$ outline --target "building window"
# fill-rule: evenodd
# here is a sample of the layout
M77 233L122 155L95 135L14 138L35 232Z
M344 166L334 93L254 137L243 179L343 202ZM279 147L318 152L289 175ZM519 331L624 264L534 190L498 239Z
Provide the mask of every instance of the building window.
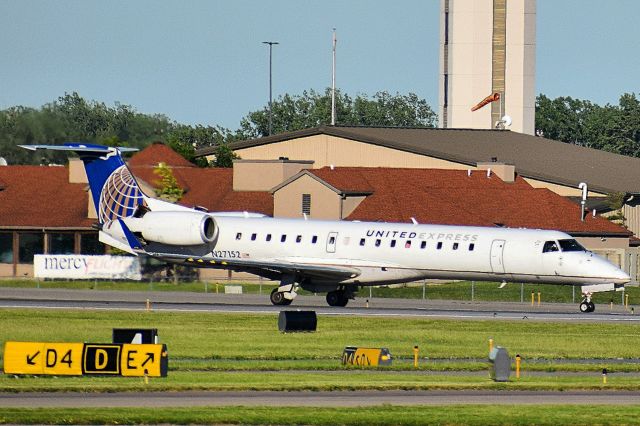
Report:
M48 254L75 254L75 235L72 233L52 233L48 235L49 239Z
M427 244L426 241L422 241L421 244L420 248L423 249L425 249Z
M13 263L14 256L13 247L13 233L0 233L0 263Z
M80 245L80 253L87 255L103 255L105 252L105 248L103 244L99 242L99 237L97 233L85 233L81 234Z
M366 241L365 238L361 238L360 242L360 246L364 246Z
M302 213L308 215L312 214L311 213L311 194L302 194Z
M19 254L18 259L19 263L33 263L34 254L43 254L44 250L44 234L40 233L19 233Z
M438 242L436 247L438 250L442 249L443 244L442 242Z

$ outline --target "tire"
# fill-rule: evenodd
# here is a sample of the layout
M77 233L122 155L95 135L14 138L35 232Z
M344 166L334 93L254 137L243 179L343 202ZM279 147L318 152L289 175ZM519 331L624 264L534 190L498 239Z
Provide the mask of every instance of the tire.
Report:
M284 294L276 289L273 289L270 295L270 300L273 305L281 305L286 304L282 302L286 300L288 300L284 298ZM289 303L290 305L290 300Z
M591 312L590 309L590 303L586 302L582 302L579 306L580 312L585 313Z
M327 293L326 298L327 304L330 306L340 306L341 299L338 291L332 291Z
M342 292L339 302L340 303L336 306L343 307L344 307L348 304L349 300L347 296L346 297L346 293Z
M594 312L595 310L595 304L592 302L587 303L589 304L589 311L587 312Z

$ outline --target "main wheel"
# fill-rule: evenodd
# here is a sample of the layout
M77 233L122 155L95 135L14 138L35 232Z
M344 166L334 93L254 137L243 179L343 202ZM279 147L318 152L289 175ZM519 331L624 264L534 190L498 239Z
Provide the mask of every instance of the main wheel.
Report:
M592 302L587 303L589 304L589 311L587 312L594 312L595 308L595 304Z
M579 306L580 312L585 313L590 312L590 303L586 302L579 303L581 304Z
M288 300L284 298L284 294L276 289L273 289L270 295L270 300L273 305L282 305L287 304L283 302ZM290 300L288 304L292 303L291 302Z
M347 305L348 301L348 298L345 291L336 290L338 291L332 291L327 293L326 299L329 306L343 307Z

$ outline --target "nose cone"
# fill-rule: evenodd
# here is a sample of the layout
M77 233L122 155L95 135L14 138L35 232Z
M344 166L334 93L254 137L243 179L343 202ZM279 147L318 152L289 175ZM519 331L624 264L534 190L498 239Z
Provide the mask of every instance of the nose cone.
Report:
M614 277L615 277L613 282L617 284L622 284L627 283L631 281L631 276L618 268L615 268L618 270L614 272Z

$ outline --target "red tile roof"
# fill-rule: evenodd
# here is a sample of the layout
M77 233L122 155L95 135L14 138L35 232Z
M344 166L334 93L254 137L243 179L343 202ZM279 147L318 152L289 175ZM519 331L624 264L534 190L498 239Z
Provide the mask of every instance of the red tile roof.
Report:
M575 234L630 234L627 230L603 218L588 216L584 222L580 222L580 207L565 198L546 189L535 189L519 176L513 183L506 183L493 173L488 179L485 171L473 171L470 177L465 170L373 168L322 168L311 172L332 186L345 192L373 188L373 194L369 196L348 216L348 220L410 222L412 217L422 223L432 223L458 225L522 227L560 230Z
M166 145L160 142L155 142L144 149L136 153L129 159L128 163L129 167L144 166L156 167L160 162L164 162L167 165L173 167L197 167Z
M0 190L0 228L17 227L57 228L89 228L96 220L87 218L88 201L87 197L86 184L69 184L69 172L67 167L28 166L15 165L0 167L0 181L4 182L4 189Z

